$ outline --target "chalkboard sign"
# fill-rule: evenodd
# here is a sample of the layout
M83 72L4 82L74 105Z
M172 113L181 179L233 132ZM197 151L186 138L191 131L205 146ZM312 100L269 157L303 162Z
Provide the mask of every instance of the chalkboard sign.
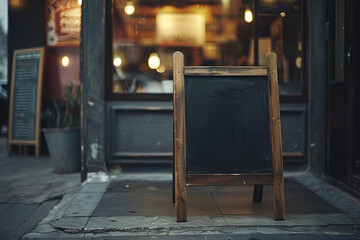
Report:
M267 87L267 76L251 76L244 79L230 76L216 77L190 76L185 79L185 102L186 124L186 165L187 173L191 174L195 173L200 174L243 173L272 172L272 165L269 130ZM221 164L218 163L221 158Z
M191 186L218 185L254 185L253 201L260 203L262 199L263 185L274 185L274 219L281 220L285 219L282 151L279 100L276 59L275 53L267 53L267 66L241 67L202 67L184 66L184 55L177 51L174 55L174 172L174 194L177 221L186 221L186 187Z
M23 49L14 51L13 60L11 88L9 122L9 130L8 151L11 155L11 145L35 145L35 155L39 156L39 140L40 118L41 105L42 85L43 70L44 52L44 48L33 48L29 49Z

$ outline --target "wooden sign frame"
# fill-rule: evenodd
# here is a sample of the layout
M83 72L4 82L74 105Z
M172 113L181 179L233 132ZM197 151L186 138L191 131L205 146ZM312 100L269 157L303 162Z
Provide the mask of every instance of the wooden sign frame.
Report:
M174 131L173 138L174 142L173 179L173 200L175 200L175 210L178 223L187 221L186 200L187 202L186 190L187 186L229 185L233 186L250 185L254 185L253 202L262 202L263 185L273 185L273 201L274 205L273 218L276 220L285 220L285 207L282 146L281 135L280 111L276 57L274 53L266 54L267 66L235 67L209 66L184 66L184 55L180 52L175 52L173 56L174 66L173 70L174 84ZM270 142L272 161L272 173L248 173L226 174L188 174L186 171L186 135L185 108L185 76L234 76L238 77L257 76L267 77L267 84L269 119Z
M45 50L44 47L40 47L36 48L23 49L15 50L13 54L12 70L11 87L10 97L9 120L8 147L8 154L11 155L12 151L12 145L23 145L25 148L25 155L27 155L27 146L35 145L35 156L38 157L40 153L40 130L41 110L42 90L43 78L44 58L44 54ZM39 63L37 71L37 89L35 119L35 134L34 139L30 140L26 139L22 140L23 139L13 139L13 124L14 118L13 120L14 108L14 98L16 83L15 85L17 69L16 66L17 56L21 54L26 54L29 53L40 53L39 59Z

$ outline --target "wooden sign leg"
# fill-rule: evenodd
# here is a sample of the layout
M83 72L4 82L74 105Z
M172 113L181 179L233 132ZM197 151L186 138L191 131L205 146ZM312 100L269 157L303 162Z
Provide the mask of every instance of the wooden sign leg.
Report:
M260 202L262 201L263 191L263 186L265 185L254 185L253 196L253 202Z
M26 145L22 146L24 147L24 155L27 156L28 156L28 146Z
M174 158L173 156L172 165L172 203L175 203L175 163Z
M284 186L284 181L282 175L282 169L277 169L274 173L274 190L273 194L274 202L274 219L277 220L284 220L285 218L285 205Z
M38 157L39 157L40 153L40 147L38 143L35 147L35 156Z
M273 162L274 180L273 200L274 204L274 216L273 216L275 220L285 220L285 201L284 190L283 167L282 142L281 137L280 105L279 101L278 80L276 57L276 53L269 53L266 55L267 61L269 80L268 86L269 92L268 94L269 98L270 130L271 139L271 146Z
M8 140L8 155L10 156L12 151L11 142L10 144Z
M175 209L177 218L177 222L183 222L187 221L186 204L186 184L185 145L185 103L184 80L184 55L180 52L175 52L173 56L174 64L173 70L174 82L174 95L173 99L174 103L174 131L173 135L174 139L174 145L175 179Z
M186 201L186 186L184 182L185 179L181 178L178 174L175 174L175 208L177 220L177 222L186 222L187 220Z

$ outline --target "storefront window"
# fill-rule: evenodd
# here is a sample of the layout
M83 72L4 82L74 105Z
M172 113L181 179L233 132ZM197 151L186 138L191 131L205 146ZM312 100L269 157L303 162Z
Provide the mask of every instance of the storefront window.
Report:
M120 0L113 0L113 68L112 89L113 93L147 94L172 93L172 56L175 51L182 51L185 56L185 64L197 66L203 65L236 66L247 65L264 64L264 53L268 51L275 51L279 56L279 66L280 94L300 94L302 89L302 43L301 24L299 11L289 12L289 15L282 16L278 13L266 14L256 14L255 9L255 0L216 0L202 1L186 0L182 1L136 0L132 1ZM298 7L297 1L291 0L282 0L280 3ZM259 11L268 6L265 0L258 0ZM254 27L255 17L258 22L257 27ZM269 1L274 10L273 2L279 1ZM258 51L258 57L253 56ZM253 51L256 46L257 51Z
M263 65L265 60L265 52L272 51L277 54L277 58L279 85L279 91L280 95L298 95L302 93L303 85L302 81L303 77L303 38L302 34L300 4L295 0L273 1L261 0L259 4L258 21L257 35L258 37L259 60L258 64Z

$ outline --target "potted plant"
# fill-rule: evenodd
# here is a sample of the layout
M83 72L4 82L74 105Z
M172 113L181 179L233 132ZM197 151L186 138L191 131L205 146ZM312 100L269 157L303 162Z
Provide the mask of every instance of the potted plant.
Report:
M48 127L43 129L54 171L58 173L63 173L78 172L80 169L80 130L77 124L79 115L79 87L74 85L71 81L64 88L65 106L60 108L58 103L53 99L53 112L48 108L44 111L43 115L46 120ZM53 120L55 115L55 127L51 127L51 121ZM59 110L63 108L63 111Z

